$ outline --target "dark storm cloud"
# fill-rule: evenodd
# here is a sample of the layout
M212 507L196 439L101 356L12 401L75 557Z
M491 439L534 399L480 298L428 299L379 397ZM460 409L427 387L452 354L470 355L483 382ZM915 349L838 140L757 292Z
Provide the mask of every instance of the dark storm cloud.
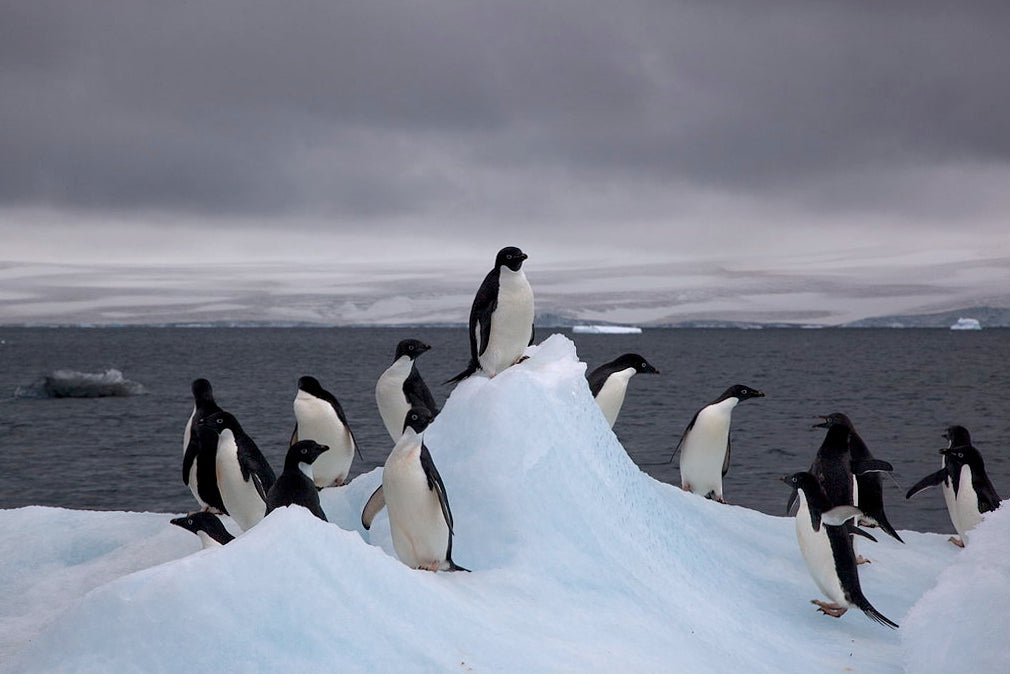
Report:
M1010 2L633 2L243 2L63 1L2 2L0 14L0 206L49 205L107 210L160 209L209 214L335 214L359 218L451 213L528 216L539 210L579 213L580 190L608 186L633 204L667 185L695 185L735 191L783 194L813 203L858 204L865 184L874 203L890 199L878 185L896 172L949 163L1005 164L1010 158L1010 39ZM545 184L545 175L559 179L556 190Z

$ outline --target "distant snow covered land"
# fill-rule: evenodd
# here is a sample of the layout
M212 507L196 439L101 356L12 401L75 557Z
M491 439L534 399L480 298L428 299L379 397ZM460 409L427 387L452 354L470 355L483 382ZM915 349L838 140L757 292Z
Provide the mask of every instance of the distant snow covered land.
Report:
M170 514L75 511L37 507L0 511L0 669L9 672L337 671L344 672L802 672L827 671L894 672L1006 671L1010 621L1010 515L1005 508L990 515L975 531L967 548L958 550L942 535L901 531L905 546L883 535L878 543L860 542L860 552L873 562L859 567L864 592L875 607L902 627L888 630L854 609L838 619L819 614L809 600L821 597L799 554L793 520L708 501L652 479L633 464L591 399L573 343L557 334L529 351L532 358L490 380L475 376L458 386L425 437L448 490L455 520L454 559L472 573L434 573L408 569L395 558L384 513L367 533L359 524L361 507L382 478L379 468L321 496L330 524L296 508L280 509L225 547L201 551L198 537L169 525ZM805 468L783 465L783 474Z

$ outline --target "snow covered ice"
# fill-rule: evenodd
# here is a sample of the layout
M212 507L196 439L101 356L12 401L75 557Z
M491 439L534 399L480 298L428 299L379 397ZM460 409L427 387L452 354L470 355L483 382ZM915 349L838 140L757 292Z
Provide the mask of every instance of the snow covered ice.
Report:
M476 375L460 384L424 436L447 488L455 520L453 558L473 573L434 573L409 569L394 557L385 512L364 532L359 523L361 507L381 480L381 468L321 494L329 524L298 508L281 508L224 547L201 551L199 538L169 524L170 514L90 512L36 507L0 511L0 670L12 672L311 671L382 672L822 671L901 672L957 671L968 660L977 671L1004 671L1010 627L1004 611L1010 600L1010 520L1006 507L987 516L964 551L952 546L945 535L901 531L906 546L884 536L859 548L874 563L860 567L862 586L871 604L902 627L887 630L854 609L839 619L820 615L809 600L821 598L801 559L791 519L711 502L646 476L627 456L590 394L573 343L557 334L529 351L530 359L490 380ZM782 466L783 475L804 466Z

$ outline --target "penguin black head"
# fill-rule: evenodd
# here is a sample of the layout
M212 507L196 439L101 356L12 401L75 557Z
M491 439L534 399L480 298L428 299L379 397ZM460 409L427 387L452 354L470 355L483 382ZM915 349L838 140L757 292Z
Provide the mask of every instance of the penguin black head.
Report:
M851 420L844 414L839 412L835 412L828 415L818 415L818 418L822 419L822 422L813 425L814 428L829 428L836 425L843 425L851 430L853 427Z
M660 374L659 370L650 364L645 358L638 354L634 353L627 353L618 357L613 363L617 370L632 368L638 373L647 373Z
M207 429L219 434L223 431L227 429L234 431L239 427L237 420L234 416L227 412L220 410L198 420L197 424L199 427Z
M526 254L517 247L511 246L501 249L497 254L495 264L495 269L505 266L514 271L519 271L523 263L528 257Z
M191 389L194 399L198 401L205 400L213 400L213 391L210 381L204 378L198 378L193 381L191 385Z
M721 398L723 400L733 397L737 398L741 402L747 399L766 396L765 394L755 388L737 384L728 388Z
M411 408L405 416L404 431L409 427L417 433L423 432L427 427L433 418L431 412L425 407L416 406Z
M809 472L803 471L789 475L785 475L780 478L785 484L794 490L794 498L797 491L803 491L811 505L819 504L823 505L827 498L824 494L823 487L816 476ZM792 499L790 499L789 508L792 504Z
M200 511L188 515L172 519L170 523L198 535L202 531L218 542L224 544L235 537L227 530L217 516L208 512Z
M784 475L779 479L788 486L794 489L807 489L817 480L810 472L798 472L790 475Z
M967 429L959 425L950 425L941 436L949 441L949 446L954 447L966 445L971 445L971 439L970 434Z
M323 389L320 383L315 377L309 376L301 376L298 381L298 389L304 391L317 397L322 397L318 394L323 391Z
M395 361L406 354L412 361L432 347L416 339L405 339L398 342L394 359Z
M329 450L329 447L318 443L313 440L301 440L290 446L287 452L285 462L285 468L294 467L302 463L310 465L323 453Z

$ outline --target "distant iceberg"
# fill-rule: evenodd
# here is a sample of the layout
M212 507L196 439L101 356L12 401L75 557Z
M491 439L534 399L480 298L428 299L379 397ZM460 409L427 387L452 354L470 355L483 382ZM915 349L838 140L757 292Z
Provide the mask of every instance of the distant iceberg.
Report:
M64 369L57 370L42 377L29 386L16 388L15 398L30 399L63 398L85 398L145 395L147 390L139 383L126 379L118 369L111 368L101 373L87 373Z
M580 334L641 334L643 330L639 327L633 326L607 325L577 325L572 327L573 333Z
M982 327L978 319L961 317L954 324L950 326L950 330L981 330Z

